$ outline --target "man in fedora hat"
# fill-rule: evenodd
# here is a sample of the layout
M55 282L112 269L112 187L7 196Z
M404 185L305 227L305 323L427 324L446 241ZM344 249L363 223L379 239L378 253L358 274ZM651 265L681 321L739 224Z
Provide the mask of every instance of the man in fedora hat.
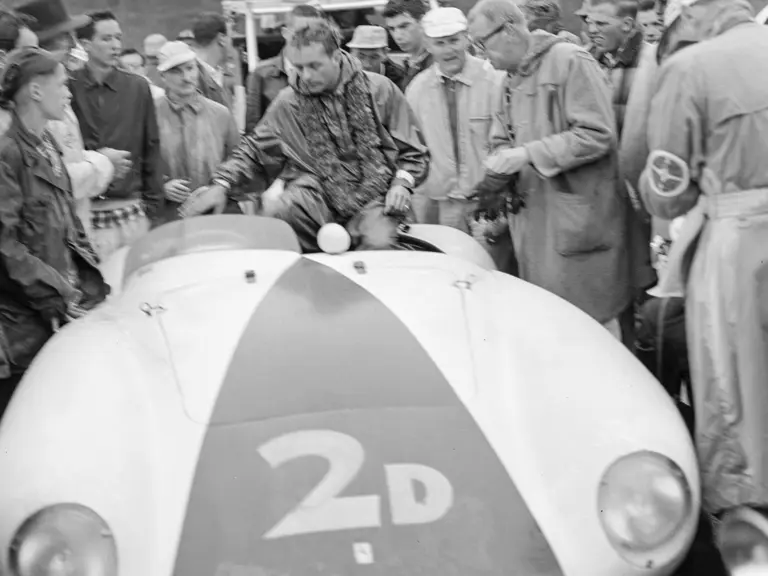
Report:
M396 85L401 86L405 78L405 69L390 59L388 55L388 39L386 30L380 26L361 25L356 28L352 39L347 45L351 52L362 64L364 70L383 75L393 81Z
M104 193L111 180L117 175L123 175L130 167L129 153L105 147L97 151L85 151L82 136L76 116L68 102L62 119L50 121L47 127L62 150L64 162L72 182L72 191L76 201L77 214L82 221L85 231L90 234L90 199ZM76 45L73 35L74 31L90 22L90 17L83 15L70 17L61 0L31 0L20 5L17 9L20 15L29 18L31 28L39 37L41 46L55 55L66 66L70 61L70 54Z

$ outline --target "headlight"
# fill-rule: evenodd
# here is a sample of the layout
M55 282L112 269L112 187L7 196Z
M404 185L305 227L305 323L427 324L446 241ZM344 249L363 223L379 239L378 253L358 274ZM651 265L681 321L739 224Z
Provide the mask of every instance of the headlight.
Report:
M114 538L105 521L91 509L77 504L58 504L40 510L25 521L14 536L9 553L9 563L13 576L115 576L117 572L117 553Z
M726 515L717 531L717 542L724 561L732 576L763 576L768 575L768 519L758 511L747 508L740 508Z
M692 497L690 488L682 471L675 463L660 454L644 451L630 454L617 460L606 470L600 485L598 497L600 519L604 530L613 546L619 550L634 553L647 553L662 547L681 531L692 513Z

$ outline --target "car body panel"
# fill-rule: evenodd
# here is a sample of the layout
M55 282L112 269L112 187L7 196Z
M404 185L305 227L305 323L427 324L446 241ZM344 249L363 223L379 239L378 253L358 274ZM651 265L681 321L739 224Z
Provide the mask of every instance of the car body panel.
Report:
M121 576L167 576L175 571L178 550L207 543L181 537L190 520L198 530L205 515L197 509L196 484L215 482L217 467L202 466L209 445L216 451L232 446L227 462L230 478L240 455L255 457L268 432L301 429L356 435L375 463L430 465L474 496L489 496L476 518L485 514L500 488L479 488L501 477L471 478L462 474L485 464L508 475L507 496L498 506L515 506L513 493L518 493L533 518L519 529L533 537L541 530L566 576L666 575L680 559L695 531L696 513L668 549L628 562L610 545L600 525L597 493L602 473L617 458L637 450L653 450L674 460L687 476L697 510L699 490L694 451L685 426L660 385L603 327L560 298L519 280L449 255L411 252L373 252L304 256L289 250L229 249L188 253L151 262L124 279L123 288L102 307L58 333L35 360L0 426L0 556L5 564L8 544L21 522L40 507L59 502L77 502L93 508L112 527L118 546ZM243 501L240 521L255 535L317 481L322 467L311 459L257 475L277 500L267 508L260 493L247 520L248 501L230 497L227 506ZM353 544L372 544L374 557L391 564L398 539L415 533L442 535L457 543L456 525L450 516L403 532L387 524L382 532L329 532L316 541L348 555L337 566L346 566L360 552ZM292 390L253 390L219 405L237 355L257 341L263 349L264 370L283 366ZM383 388L390 380L395 402L378 390L369 391L377 401L307 394L307 406L291 405L298 391L324 386L334 377L333 365L319 366L323 355L333 357L339 375L330 388L350 393L349 383L375 370L368 383ZM284 567L263 571L251 562L220 555L221 576L305 572L309 557L286 558ZM386 494L381 477L366 467L348 495ZM279 479L297 464L312 469L281 491ZM452 442L464 443L464 455L451 462L445 452ZM387 571L388 576L428 570L417 564ZM453 417L467 423L455 441L448 423ZM259 361L245 357L238 371L259 370ZM354 352L348 358L333 348L334 338ZM483 565L478 555L464 569L467 574ZM273 310L262 307L281 294L283 303ZM366 342L381 348L381 356L367 355ZM479 530L468 524L463 536L470 542ZM388 333L395 344L390 357L384 349ZM258 470L241 458L248 479ZM409 371L426 357L432 367ZM497 559L515 556L511 550L494 552ZM221 476L219 490L234 481ZM306 335L299 330L303 318L308 318ZM211 521L224 522L215 510ZM429 378L442 385L427 388Z

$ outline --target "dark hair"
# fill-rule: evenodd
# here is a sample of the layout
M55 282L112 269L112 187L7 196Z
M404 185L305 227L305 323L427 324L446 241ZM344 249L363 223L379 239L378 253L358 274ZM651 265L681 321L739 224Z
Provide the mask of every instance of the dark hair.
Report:
M134 55L140 56L142 62L142 66L146 64L146 59L144 55L138 50L133 48L127 48L121 51L120 57Z
M14 98L18 92L35 78L41 76L49 76L55 73L61 63L49 52L36 47L25 47L11 52L5 63L5 67L0 75L0 107L7 109L13 107Z
M616 14L618 18L628 18L626 17L636 18L639 10L639 0L596 0L593 4L610 4L616 7Z
M389 0L382 13L384 18L393 18L403 14L412 16L416 20L420 22L428 10L428 5L422 0Z
M9 52L15 49L21 29L25 28L29 28L35 18L19 13L17 13L0 7L0 50Z
M651 10L657 11L657 4L656 0L640 0L638 3L638 11L643 12Z
M302 4L294 7L290 13L291 17L310 18L326 19L327 17L326 13L322 10L310 4Z
M207 46L216 40L219 35L227 33L227 21L223 15L213 12L206 12L199 15L193 23L192 30L194 37L196 43L201 46Z
M117 21L117 18L113 12L106 10L102 11L96 11L88 13L91 18L91 22L87 25L77 31L77 38L81 40L93 40L95 33L97 23L104 21Z
M312 20L294 31L290 41L290 47L304 47L314 43L318 43L322 45L328 55L332 55L335 51L340 49L343 38L340 30L335 24L327 20Z

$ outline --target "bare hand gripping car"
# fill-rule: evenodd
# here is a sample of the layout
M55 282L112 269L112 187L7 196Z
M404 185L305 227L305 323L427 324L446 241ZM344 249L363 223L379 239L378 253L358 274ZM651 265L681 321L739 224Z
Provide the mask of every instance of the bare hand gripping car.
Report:
M408 232L430 251L343 252L301 255L291 228L275 219L240 216L209 216L176 222L156 229L107 267L116 295L89 315L64 327L34 360L0 427L0 573L18 576L249 576L380 575L395 576L654 576L671 574L689 547L698 521L699 489L693 446L673 403L651 375L599 324L557 296L494 270L472 238L448 229L415 226Z

